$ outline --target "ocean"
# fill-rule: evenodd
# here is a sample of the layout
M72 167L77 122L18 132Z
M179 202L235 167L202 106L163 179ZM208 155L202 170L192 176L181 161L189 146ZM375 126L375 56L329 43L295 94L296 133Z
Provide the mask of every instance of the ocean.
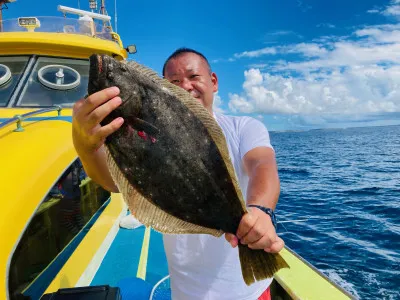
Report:
M278 166L281 183L281 193L276 212L278 219L278 233L288 246L357 298L362 299L400 299L400 126L384 126L356 128L312 130L299 132L270 132L271 142L276 152Z

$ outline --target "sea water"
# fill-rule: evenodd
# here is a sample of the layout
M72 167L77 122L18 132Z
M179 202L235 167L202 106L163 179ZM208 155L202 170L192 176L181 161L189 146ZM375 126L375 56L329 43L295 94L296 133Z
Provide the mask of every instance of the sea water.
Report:
M278 232L285 241L288 246L356 297L362 299L400 299L400 126L385 126L381 127L313 130L298 132L270 132L271 141L276 153L281 184L281 194L277 208L278 221L283 221L278 228Z

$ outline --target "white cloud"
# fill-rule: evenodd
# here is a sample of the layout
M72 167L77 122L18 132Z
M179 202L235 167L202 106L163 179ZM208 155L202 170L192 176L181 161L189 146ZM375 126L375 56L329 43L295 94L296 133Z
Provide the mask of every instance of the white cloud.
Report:
M249 57L257 57L262 56L268 54L272 54L272 55L276 54L276 49L272 47L266 47L261 49L252 51L245 51L241 53L238 53L234 54L235 59L236 58Z
M301 43L293 46L283 47L282 48L282 53L298 53L303 55L306 57L310 57L321 56L327 53L327 49L315 43Z
M321 24L317 24L316 27L321 27L332 28L330 29L336 28L336 26L330 23L319 23Z
M296 34L292 31L284 30L279 30L275 31L268 33L268 35L281 36L285 35L289 35Z
M391 5L390 5L381 13L384 15L389 16L400 17L400 1L398 0L392 0Z
M377 14L381 14L388 17L394 17L400 19L400 1L398 0L392 0L389 5L388 5L384 8L375 7L375 8L368 10L367 9L367 13Z
M384 24L375 26L369 26L358 30L353 33L353 38L339 39L335 42L317 43L303 43L286 46L276 47L277 53L299 53L308 59L300 61L277 61L273 64L260 64L256 64L244 73L243 93L229 95L229 107L233 112L252 113L272 113L295 114L322 115L330 113L341 114L360 114L400 112L400 24Z
M340 114L363 114L400 111L400 66L395 66L388 68L376 65L367 66L352 66L343 71L338 69L328 74L310 74L302 78L284 77L280 75L272 75L268 73L263 73L258 69L251 69L245 72L245 78L242 95L234 94L229 95L230 100L229 105L231 111L245 113L261 113L306 114L310 115L331 113Z
M371 26L355 31L353 35L357 40L342 37L338 38L325 39L326 43L304 43L280 47L281 53L299 53L306 57L314 58L314 59L295 61L289 61L281 62L273 67L273 71L282 71L311 72L340 67L347 67L360 65L377 64L400 64L400 24L383 24L385 25ZM270 70L272 64L269 64Z
M371 42L384 43L396 43L400 42L400 30L390 30L390 31L377 28L368 28L364 29L358 30L354 33L360 37L369 37Z
M218 58L216 59L211 60L211 63L215 64L217 63L232 62L236 60L235 58L231 58L227 59Z
M266 55L287 54L292 54L294 53L301 54L306 57L321 56L319 55L326 54L327 50L316 43L299 43L294 45L274 47L266 47L261 49L250 51L246 51L239 53L234 54L234 58L241 58L245 57L250 58L254 58Z
M266 32L261 39L264 45L265 44L273 44L288 38L288 37L292 38L303 39L303 36L293 31L287 30L276 30L274 31Z
M267 32L269 33L265 34L265 38L270 37L289 36L289 35L294 36L298 38L303 38L303 36L293 31L287 30L275 30L277 31Z
M331 44L335 42L346 40L349 37L347 36L335 36L331 35L329 36L321 36L317 38L313 39L313 42L319 44L325 44L323 45L328 46Z
M303 12L307 12L308 10L312 9L312 6L305 3L303 1L297 0L297 5Z
M244 72L243 92L229 94L228 108L233 112L251 114L281 114L295 116L297 121L301 120L308 124L322 122L337 122L345 117L347 121L358 122L365 119L365 115L373 115L383 119L385 115L400 116L400 24L381 24L357 29L350 36L323 36L310 42L263 48L235 54L235 59L252 58L250 68ZM400 0L392 0L388 6L382 8L376 7L367 12L380 14L392 17L400 17ZM259 60L264 56L268 56L267 62ZM274 55L280 55L279 60L274 60ZM289 54L299 54L294 56Z
M221 98L218 94L218 92L214 94L213 111L220 113L224 113L224 109L223 111L222 106L223 102Z

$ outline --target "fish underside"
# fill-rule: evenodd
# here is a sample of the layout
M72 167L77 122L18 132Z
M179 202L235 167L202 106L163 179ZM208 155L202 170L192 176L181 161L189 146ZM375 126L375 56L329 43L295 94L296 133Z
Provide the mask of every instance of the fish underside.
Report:
M120 129L106 138L105 144L108 165L112 176L130 210L141 223L163 233L180 234L210 234L218 237L225 233L236 233L241 218L247 212L222 130L208 111L186 91L161 78L153 71L135 62L120 62L108 56L95 54L90 57L90 69L88 91L89 95L111 86L119 86L122 104L105 118L101 123L105 125L118 117L124 118L124 123ZM253 250L240 243L239 253L244 281L249 285L256 281L272 277L274 273L288 265L279 254L268 253L262 250Z

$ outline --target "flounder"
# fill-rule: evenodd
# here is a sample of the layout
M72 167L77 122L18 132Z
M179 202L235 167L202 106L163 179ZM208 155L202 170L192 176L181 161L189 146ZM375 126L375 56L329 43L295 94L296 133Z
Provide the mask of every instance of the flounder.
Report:
M225 233L236 233L241 219L247 211L229 154L224 134L212 115L195 99L188 92L160 77L153 71L135 62L118 61L108 56L95 54L90 57L90 68L88 90L89 95L108 87L116 86L120 89L121 105L100 122L104 125L121 116L125 121L121 128L106 138L105 144L108 165L112 176L130 210L140 222L160 232L168 234L208 234L218 237ZM280 269L289 266L279 254L268 253L262 250L253 250L239 243L239 254L243 278L247 285L259 280L269 278Z

